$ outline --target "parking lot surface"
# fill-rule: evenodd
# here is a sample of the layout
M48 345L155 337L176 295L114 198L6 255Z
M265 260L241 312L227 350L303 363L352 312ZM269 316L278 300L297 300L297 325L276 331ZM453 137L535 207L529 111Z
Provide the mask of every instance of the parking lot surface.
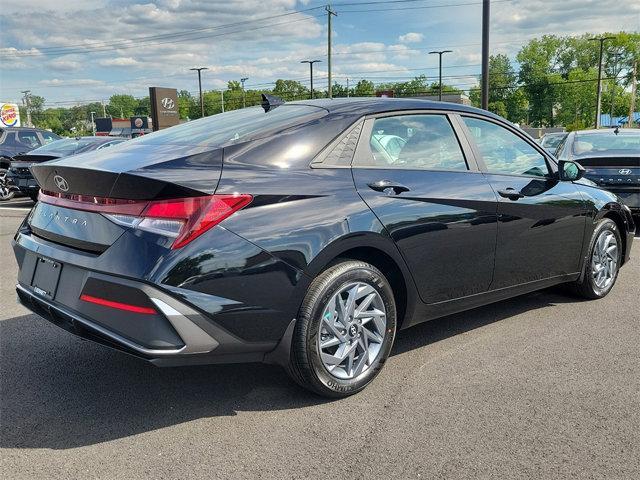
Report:
M313 396L292 383L280 368L266 365L210 366L164 369L73 337L16 304L14 286L17 270L9 243L25 211L0 211L0 255L2 259L0 300L1 476L6 479L57 478L482 478L640 478L640 238L636 239L630 263L623 268L614 291L601 301L584 302L555 290L542 291L414 327L399 334L391 357L378 379L362 393L344 400L329 401Z

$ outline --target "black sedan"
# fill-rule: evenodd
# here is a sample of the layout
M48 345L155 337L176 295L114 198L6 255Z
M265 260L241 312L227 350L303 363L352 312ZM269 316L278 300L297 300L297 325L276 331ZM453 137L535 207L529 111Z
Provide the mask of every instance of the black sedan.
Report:
M635 215L640 215L640 129L617 129L609 129L589 130L572 132L558 148L557 153L558 158L562 160L572 160L582 165L586 170L585 177L619 196Z
M17 188L24 194L28 196L35 201L38 196L39 186L30 171L30 167L42 162L75 155L86 152L107 148L126 141L126 139L101 136L88 136L84 137L67 138L54 141L48 144L30 151L27 153L14 156L6 175L7 183Z
M67 331L164 366L224 362L267 362L283 364L298 383L322 396L341 397L361 391L380 372L391 350L397 330L438 317L566 282L582 297L601 299L613 288L620 267L628 261L635 228L629 210L610 193L580 180L584 169L572 162L556 162L534 140L498 116L465 106L412 99L338 99L287 103L265 96L263 106L224 113L163 130L110 149L31 167L43 190L37 204L17 232L13 243L20 270L17 289L20 302Z

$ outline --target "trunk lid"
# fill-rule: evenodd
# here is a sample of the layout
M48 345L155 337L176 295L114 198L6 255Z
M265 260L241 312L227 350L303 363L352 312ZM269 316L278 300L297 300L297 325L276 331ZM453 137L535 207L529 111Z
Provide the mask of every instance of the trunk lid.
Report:
M613 189L640 188L640 154L630 154L621 156L592 156L574 159L576 162L581 164L586 170L585 177L603 187Z
M106 200L124 203L131 202L132 207L137 208L137 201L147 201L212 195L216 189L222 172L222 151L203 148L171 145L127 145L127 148L115 147L99 151L94 151L31 166L31 171L46 195L60 195L72 201L61 205L38 201L27 222L35 235L66 246L96 253L102 253L127 231L127 227L116 224L98 211L85 211L80 203L74 208L73 201L98 203Z

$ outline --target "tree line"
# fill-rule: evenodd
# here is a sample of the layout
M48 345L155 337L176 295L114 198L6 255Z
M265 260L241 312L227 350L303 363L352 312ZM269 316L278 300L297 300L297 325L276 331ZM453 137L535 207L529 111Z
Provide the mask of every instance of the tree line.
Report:
M578 37L547 35L533 39L521 48L513 61L504 54L490 56L489 110L516 123L534 126L565 126L569 131L593 126L595 115L599 52L599 42L591 40L594 35L586 34ZM106 104L94 102L67 108L61 107L47 108L44 97L32 95L30 100L32 121L35 125L64 135L85 134L91 131L90 112L95 112L95 116L129 117L135 115L150 115L150 97L136 98L130 95L112 95ZM606 42L603 60L602 112L617 116L627 116L632 101L630 88L634 63L640 69L640 33L619 32ZM223 92L214 90L202 92L205 116L236 109L260 104L262 92L275 95L289 101L309 98L311 93L306 85L294 80L278 79L271 89L247 89L244 93L240 81L230 81ZM393 91L394 96L437 95L439 87L436 79L420 75L408 81L377 83L364 79L349 87L336 82L332 88L334 97L359 96L374 96L377 91ZM179 113L182 119L195 119L201 116L199 95L181 89L178 93ZM444 84L443 93L466 93L474 106L480 106L480 91L478 86L466 89ZM327 97L327 91L314 89L315 98ZM640 87L636 92L636 111L640 109ZM26 120L26 113L22 107L21 116Z

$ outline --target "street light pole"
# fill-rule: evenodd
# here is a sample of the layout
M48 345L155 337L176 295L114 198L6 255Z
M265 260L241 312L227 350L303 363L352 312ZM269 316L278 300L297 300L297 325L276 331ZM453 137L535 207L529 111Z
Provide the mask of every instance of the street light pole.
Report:
M96 136L96 127L94 119L94 116L96 112L92 111L90 112L91 116L91 119L93 136Z
M22 92L24 96L23 98L23 102L25 106L27 115L27 126L31 127L33 126L31 122L31 110L30 106L31 106L30 100L31 92L30 90L21 91L21 94Z
M604 43L605 41L616 37L609 36L607 37L599 37L588 39L591 41L600 41L599 50L598 79L597 86L597 99L595 125L596 129L600 128L601 122L600 115L601 117L601 106L602 84L602 66Z
M439 56L439 93L438 100L442 102L442 91L443 87L442 80L442 55L446 53L452 53L452 51L450 50L444 50L440 51L430 51L429 54L438 54Z
M243 108L246 108L246 102L245 87L245 83L247 79L248 81L248 77L246 77L240 79L242 86L243 104Z
M337 16L337 13L332 10L330 4L325 7L328 16L327 23L328 36L327 51L328 78L328 88L327 92L328 98L332 98L332 33L332 16Z
M201 111L201 118L205 116L204 113L204 109L203 96L201 78L201 72L202 70L206 70L209 68L205 67L196 67L189 70L193 71L197 71L198 75L199 92Z
M483 0L482 21L482 64L481 87L481 107L486 110L488 110L489 96L489 43L490 21L490 0Z
M299 63L308 63L310 67L310 98L312 99L314 98L313 81L313 64L321 62L321 60L304 60Z

